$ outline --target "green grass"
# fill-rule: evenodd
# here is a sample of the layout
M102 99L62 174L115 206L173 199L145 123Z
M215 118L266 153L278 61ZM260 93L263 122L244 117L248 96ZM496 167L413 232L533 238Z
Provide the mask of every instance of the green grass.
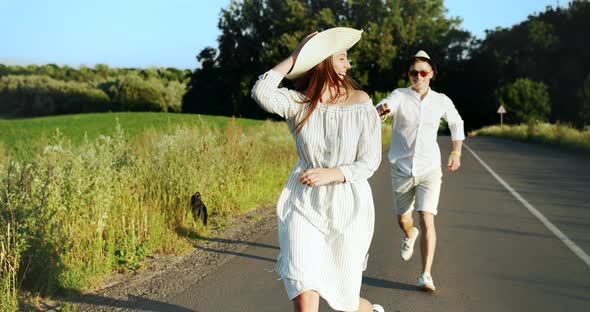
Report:
M499 126L499 125L485 127L481 129L473 131L471 135L479 135L503 137L511 139L555 146L572 151L581 152L590 155L590 127L587 127L583 130L578 130L567 125L560 124L538 123L532 122L528 124L510 125Z
M19 159L31 158L35 154L40 152L44 146L48 144L49 138L55 135L57 129L76 146L84 142L85 136L91 141L102 135L113 135L117 121L126 132L130 139L142 134L145 130L151 129L161 133L171 133L179 126L202 126L223 128L232 119L227 117L189 114L161 113L133 113L100 113L56 116L20 119L0 119L0 157L5 153L9 153L12 158ZM246 119L236 119L237 124L246 128L259 125L261 121Z
M17 275L19 267L19 262L20 256L17 251L18 247L18 242L14 235L14 229L9 225L4 228L0 228L0 255L0 310L1 312L18 310L17 286Z
M156 253L182 253L193 245L191 238L208 235L213 227L223 227L232 216L261 206L275 203L296 158L294 144L285 123L216 117L159 113L128 113L124 114L94 114L0 121L3 134L0 146L0 243L0 297L5 301L15 297L15 285L22 285L27 291L48 295L60 291L88 289L100 284L102 279L115 271L138 270L146 256ZM195 222L188 208L190 197L195 191L200 191L210 213L210 224L207 228ZM22 261L27 263L25 272L7 266ZM56 127L60 129L59 134L51 135ZM8 228L15 229L13 233L4 232ZM25 278L15 281L16 276Z

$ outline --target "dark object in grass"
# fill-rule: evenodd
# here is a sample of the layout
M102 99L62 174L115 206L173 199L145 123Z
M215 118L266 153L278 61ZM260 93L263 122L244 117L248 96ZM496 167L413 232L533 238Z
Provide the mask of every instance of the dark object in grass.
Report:
M191 209L192 213L195 220L196 221L200 218L203 224L206 225L208 216L207 209L205 205L201 199L201 196L199 192L196 192L195 194L191 196L191 203L190 201Z

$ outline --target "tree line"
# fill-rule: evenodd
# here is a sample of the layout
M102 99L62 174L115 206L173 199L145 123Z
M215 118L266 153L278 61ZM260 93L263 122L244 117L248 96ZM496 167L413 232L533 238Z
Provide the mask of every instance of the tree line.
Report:
M358 1L336 0L246 0L231 2L227 8L222 9L218 25L221 31L217 48L207 47L197 54L201 67L192 72L183 101L183 112L189 112L262 118L269 117L249 97L250 88L259 75L287 56L308 32L339 26L346 26L364 30L362 40L348 52L354 66L349 73L375 100L397 87L407 86L406 60L418 50L426 50L437 64L440 73L433 82L433 88L450 96L464 118L468 129L499 122L496 111L501 103L509 111L504 120L514 123L541 121L562 122L582 127L590 124L590 59L587 52L590 46L585 34L590 27L590 5L588 1L574 0L566 7L547 7L545 11L531 15L524 21L509 28L499 28L487 31L484 39L478 39L460 27L460 18L448 16L442 0L376 0Z
M485 38L479 39L461 28L461 18L448 16L443 0L244 0L230 2L229 6L221 10L218 26L221 32L217 47L207 47L196 53L200 66L193 71L170 68L133 69L111 68L101 63L92 68L49 65L10 66L0 65L0 115L29 116L84 112L117 111L169 111L255 118L269 118L250 97L250 90L257 77L287 56L305 35L313 31L339 26L346 26L364 30L363 39L348 52L353 66L349 74L377 101L395 88L407 86L406 60L418 50L426 50L437 64L439 73L432 83L433 89L445 93L452 99L465 120L467 130L499 122L496 109L502 104L507 110L505 121L511 123L543 121L567 123L581 129L590 124L590 59L587 54L590 46L585 33L590 27L590 1L574 0L565 7L549 7L514 26L486 31ZM284 81L285 86L290 87L290 81Z
M0 64L0 115L17 117L113 111L166 111L181 112L182 98L186 90L186 84L189 78L190 71L171 68L153 68L145 69L123 68L111 68L104 64L98 64L92 68L81 65L78 69L67 66L60 67L54 64L19 66L8 66Z

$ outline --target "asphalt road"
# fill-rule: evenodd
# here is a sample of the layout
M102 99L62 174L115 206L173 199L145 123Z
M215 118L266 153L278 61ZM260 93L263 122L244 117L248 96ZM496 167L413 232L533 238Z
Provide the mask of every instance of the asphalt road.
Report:
M433 270L433 277L438 290L432 295L415 287L420 268L420 252L417 244L413 259L406 263L399 258L401 235L393 215L388 163L385 159L371 180L376 209L375 233L371 247L369 265L364 274L361 296L384 306L387 311L590 311L590 261L583 256L590 254L590 162L588 157L541 146L494 138L476 137L467 139L460 170L454 174L444 173L438 215L436 219L438 242ZM266 271L273 267L278 250L277 231L271 231L261 239L251 242L250 247L240 252L217 271L194 285L188 285L185 291L167 300L170 305L186 311L292 311L292 305L288 300L282 283L275 274ZM449 155L450 137L438 137L443 155ZM485 168L475 154L505 183L505 186ZM547 220L545 224L531 212L530 207ZM320 311L332 310L322 301ZM564 235L560 238L554 233L555 228Z

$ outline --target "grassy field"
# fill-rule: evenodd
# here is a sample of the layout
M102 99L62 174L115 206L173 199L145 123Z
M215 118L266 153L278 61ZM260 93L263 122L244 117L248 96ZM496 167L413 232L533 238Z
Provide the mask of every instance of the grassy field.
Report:
M482 135L503 137L517 140L556 146L567 150L584 153L590 156L590 126L581 131L568 126L560 124L538 123L528 123L530 124L510 125L499 126L499 125L485 127L479 130L473 131L472 135Z
M296 159L293 142L285 123L216 117L159 113L109 113L0 121L2 151L0 165L0 311L15 310L18 289L47 296L59 291L88 289L100 284L103 278L115 271L132 271L141 267L142 259L153 253L181 253L193 246L192 237L207 236L212 227L223 227L233 215L258 207L274 203ZM206 227L193 220L189 207L190 195L199 190L210 214L210 224Z
M129 138L133 138L149 129L162 133L172 133L178 126L191 127L224 127L230 122L231 118L225 117L188 114L160 113L146 113L108 113L55 116L23 119L0 119L0 153L9 149L12 157L18 159L30 158L48 144L49 138L55 135L57 129L75 145L79 145L86 137L91 141L102 135L113 135L116 127L117 121L125 131ZM261 124L260 121L245 119L235 119L236 124L246 128Z

